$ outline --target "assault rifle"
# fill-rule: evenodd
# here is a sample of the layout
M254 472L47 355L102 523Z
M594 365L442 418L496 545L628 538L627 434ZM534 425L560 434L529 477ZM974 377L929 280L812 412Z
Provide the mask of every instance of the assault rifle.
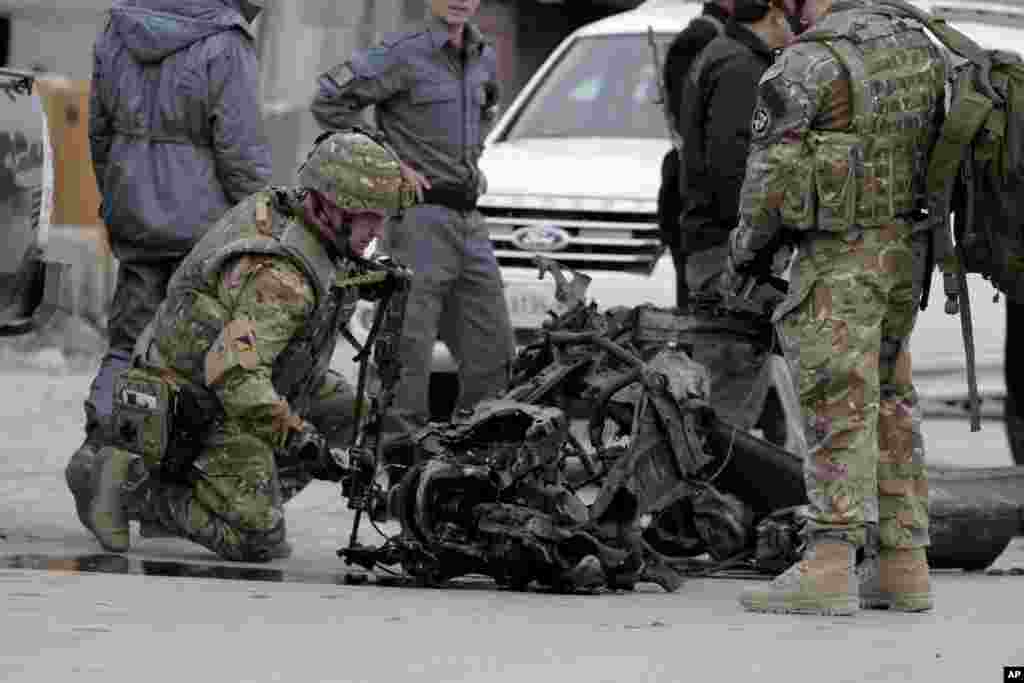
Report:
M363 512L369 510L384 493L377 490L376 477L381 465L382 440L381 435L384 420L393 401L401 370L398 347L403 328L412 274L410 270L391 260L378 259L360 263L361 271L340 284L347 286L358 286L368 295L360 298L377 298L374 320L365 342L354 360L360 364L354 412L352 446L349 450L349 477L344 491L350 508L355 513L347 547L339 550L337 554L349 564L358 564L371 568L377 562L372 550L358 543L358 532ZM371 356L376 366L379 389L371 395L369 414L364 416L364 403L367 393L368 372Z

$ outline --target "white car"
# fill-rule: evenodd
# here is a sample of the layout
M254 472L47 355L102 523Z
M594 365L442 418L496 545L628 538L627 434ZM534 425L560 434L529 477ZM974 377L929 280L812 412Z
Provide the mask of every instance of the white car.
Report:
M480 162L488 180L488 191L479 202L488 223L506 285L506 295L517 336L528 337L555 306L553 281L539 280L531 259L539 253L592 277L588 295L601 306L674 305L674 270L670 256L660 246L656 218L661 160L670 144L661 107L656 102L656 75L647 31L653 30L662 58L670 41L702 9L699 3L676 0L649 0L637 8L581 27L561 42L507 108L489 136ZM922 314L913 341L915 375L925 397L951 401L967 396L959 318L944 314L941 277L936 274L930 306ZM920 3L965 31L985 47L1015 50L1024 43L1024 8L968 3ZM993 288L971 278L980 382L985 396L1000 397L1004 394L1002 362L1005 323L1002 303L992 301ZM437 343L433 372L439 388L450 388L455 365L443 344ZM365 308L357 316L357 335L366 329L371 313ZM450 399L452 392L443 390L438 395Z

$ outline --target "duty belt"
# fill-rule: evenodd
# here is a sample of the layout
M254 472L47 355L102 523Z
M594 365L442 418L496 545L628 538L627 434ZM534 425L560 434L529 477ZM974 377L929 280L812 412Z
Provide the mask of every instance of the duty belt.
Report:
M445 185L439 184L423 191L423 204L433 204L440 205L453 210L464 212L472 211L476 209L478 195L475 189L471 189L465 186L455 185Z
M211 146L210 144L197 142L184 133L155 132L143 129L115 128L114 133L129 138L163 144L171 144L186 145L201 148L206 148Z

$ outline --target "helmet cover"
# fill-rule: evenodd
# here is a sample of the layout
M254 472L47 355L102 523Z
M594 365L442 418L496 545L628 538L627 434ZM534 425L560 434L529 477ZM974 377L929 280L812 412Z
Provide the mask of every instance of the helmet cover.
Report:
M297 180L300 186L318 191L339 207L356 211L362 209L396 213L411 205L414 196L411 188L402 177L397 156L390 150L366 134L358 131L341 131L323 135L318 139L308 157L298 169Z

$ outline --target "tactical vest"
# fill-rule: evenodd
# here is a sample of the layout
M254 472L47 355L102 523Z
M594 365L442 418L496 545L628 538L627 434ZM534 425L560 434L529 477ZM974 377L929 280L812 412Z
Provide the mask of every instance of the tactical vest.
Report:
M801 165L799 181L805 191L790 194L783 208L784 223L795 228L845 232L854 227L877 227L927 208L926 179L928 156L938 126L937 111L944 93L945 65L940 53L916 24L872 13L863 6L828 14L815 28L801 35L798 42L818 42L828 49L845 69L851 85L851 124L845 131L811 130L804 142L811 161Z
M310 378L325 373L341 329L337 326L326 334L312 334L310 329L328 319L346 323L354 308L354 301L341 301L330 292L341 265L329 254L319 237L292 216L287 193L281 190L266 190L248 197L210 229L190 252L170 281L167 298L152 323L152 338L158 351L160 365L172 368L195 384L204 385L204 363L207 354L233 313L213 296L224 265L233 258L249 254L283 257L299 267L312 285L316 300L316 307L308 322L276 359L272 373L276 391L291 402L301 394L313 391L316 387L298 387L295 381L285 387L288 378Z

